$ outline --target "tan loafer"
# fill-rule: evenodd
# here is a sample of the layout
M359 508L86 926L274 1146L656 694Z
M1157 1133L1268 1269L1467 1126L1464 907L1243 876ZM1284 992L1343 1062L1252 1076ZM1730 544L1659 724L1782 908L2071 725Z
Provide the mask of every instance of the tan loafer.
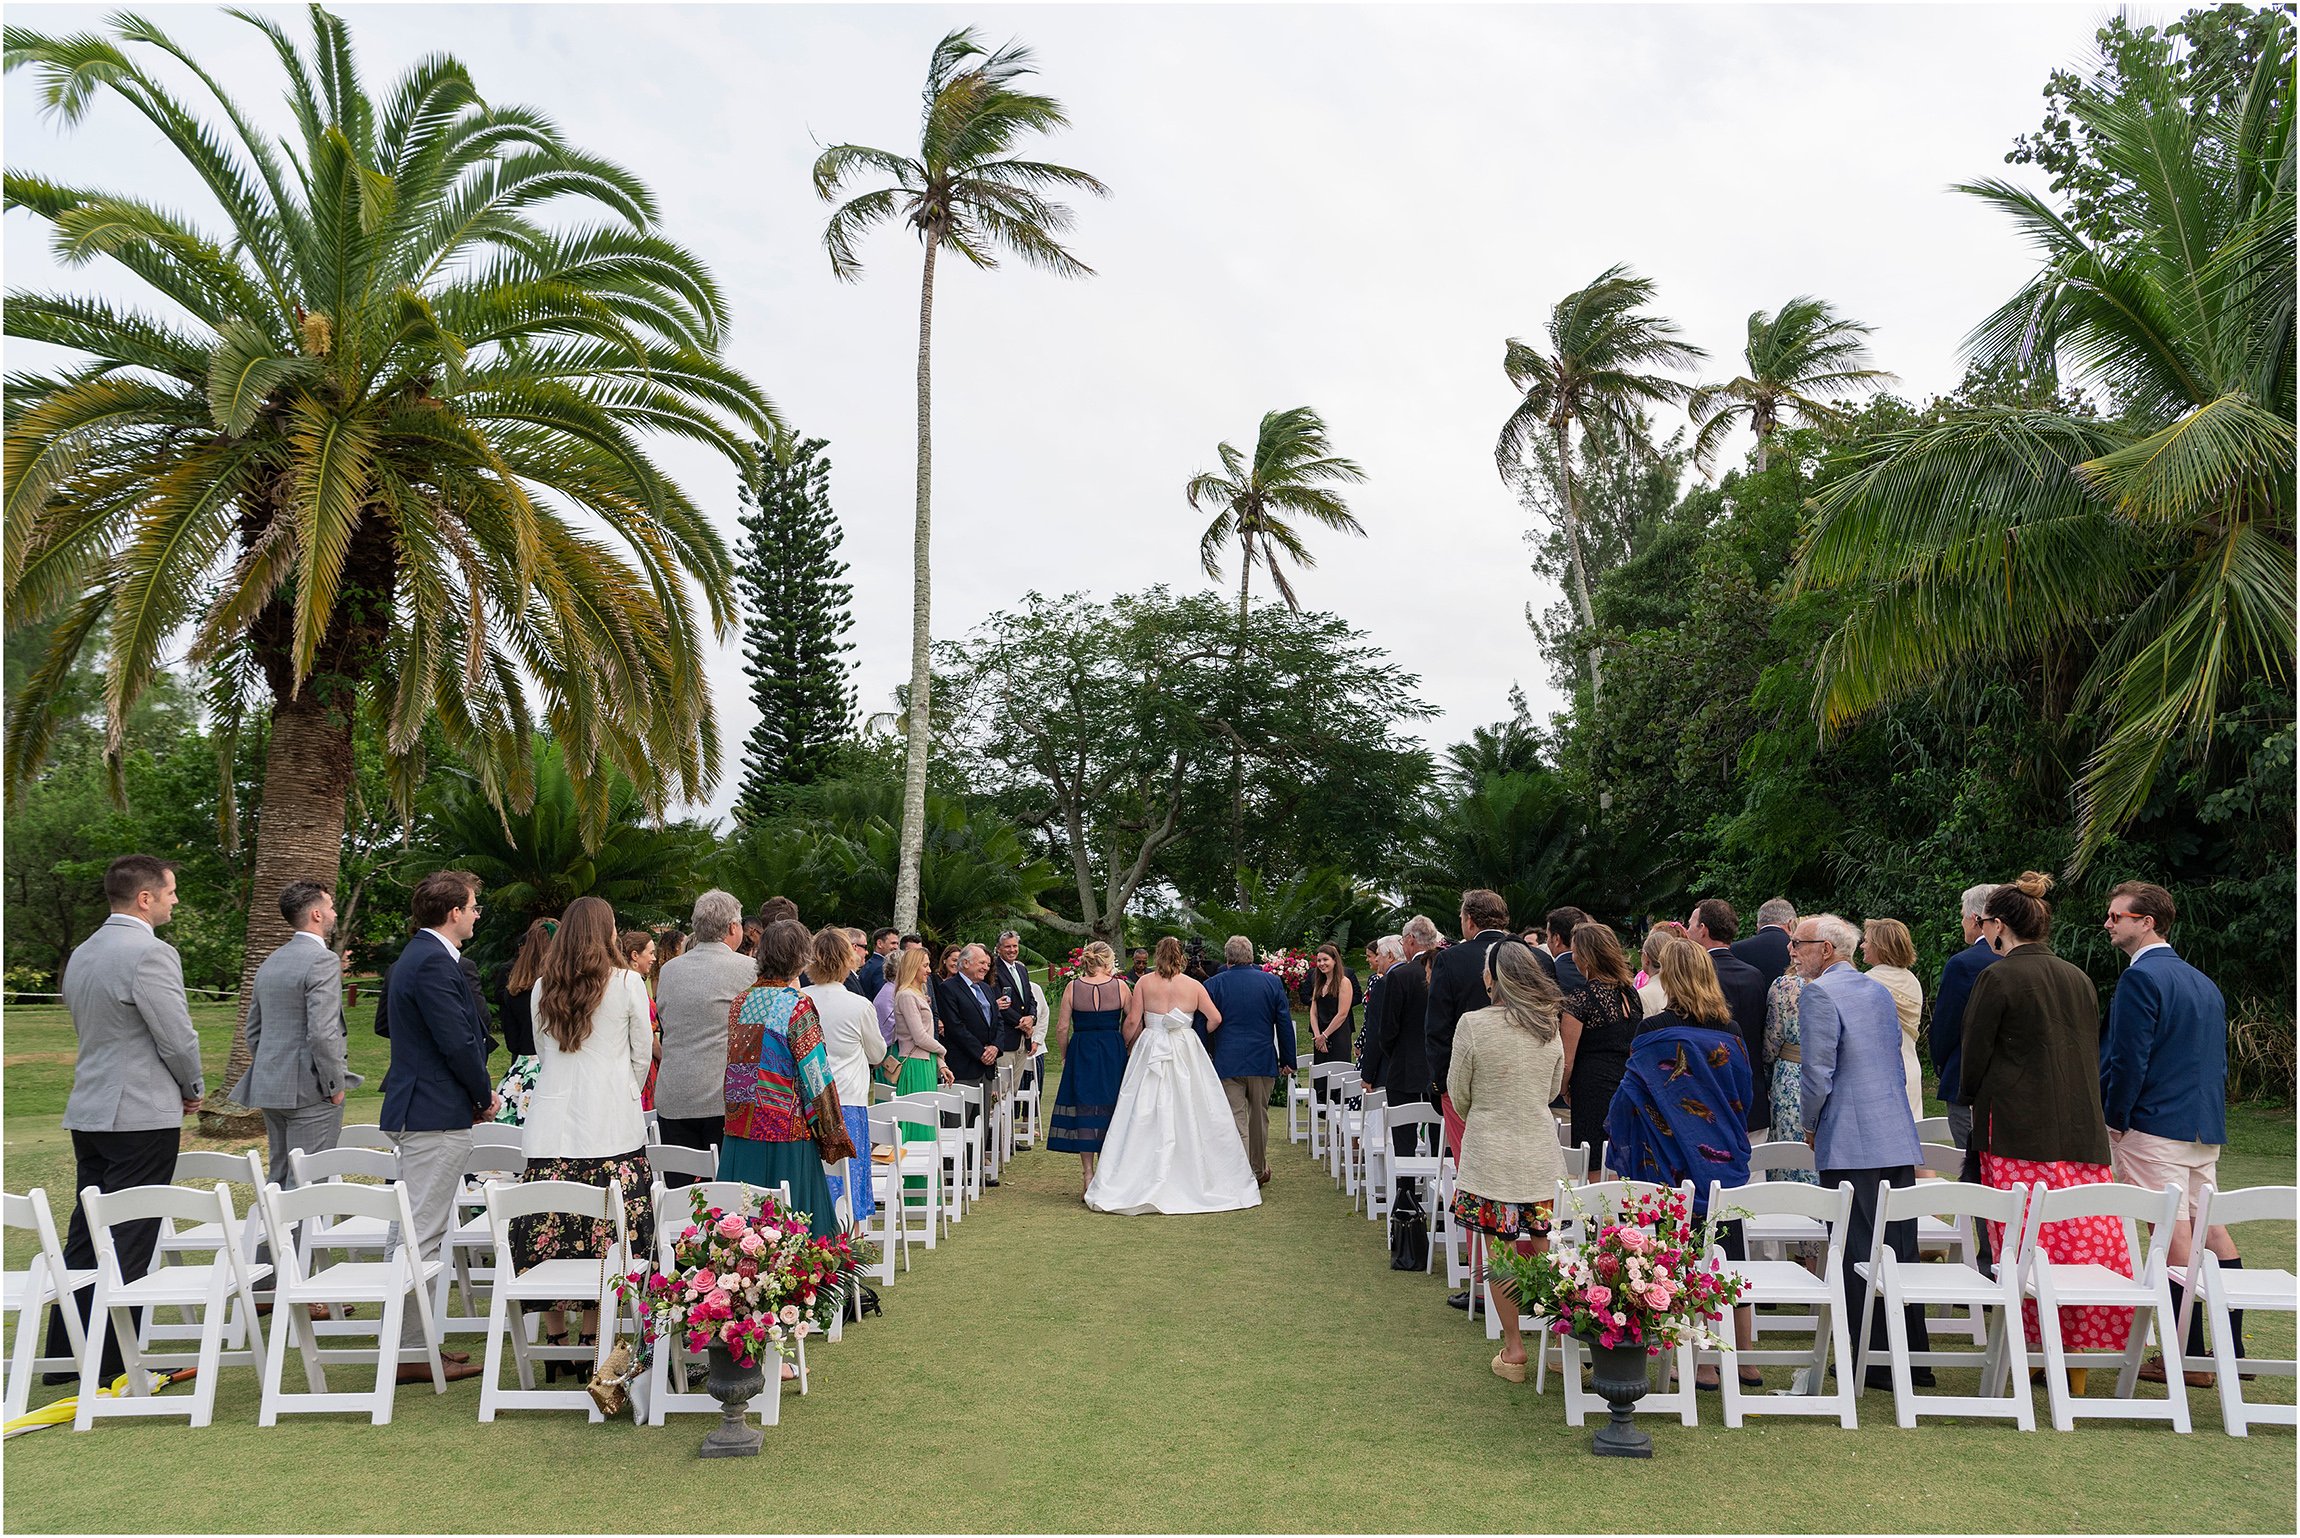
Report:
M1522 1383L1526 1381L1528 1364L1523 1362L1513 1363L1506 1361L1502 1354L1498 1353L1492 1359L1492 1369L1496 1376L1514 1383Z

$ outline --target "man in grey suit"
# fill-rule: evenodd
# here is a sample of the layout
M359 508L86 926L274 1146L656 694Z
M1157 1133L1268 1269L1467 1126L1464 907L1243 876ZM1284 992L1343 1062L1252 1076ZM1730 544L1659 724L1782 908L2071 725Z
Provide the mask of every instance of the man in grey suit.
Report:
M328 943L337 921L331 893L313 882L292 882L280 895L280 909L294 934L260 965L253 980L245 1030L252 1058L250 1070L230 1094L234 1101L263 1111L269 1147L269 1178L284 1187L290 1184L288 1154L294 1149L315 1153L335 1148L340 1134L346 1088L362 1081L348 1070L339 957Z
M1801 1040L1800 1111L1808 1142L1814 1147L1818 1182L1825 1191L1849 1182L1854 1201L1847 1228L1844 1286L1848 1331L1858 1331L1866 1285L1853 1267L1871 1256L1884 1189L1911 1186L1921 1151L1906 1093L1898 1011L1891 992L1850 965L1862 932L1838 915L1824 914L1799 921L1790 943L1793 964L1806 981L1797 1006ZM1903 1265L1916 1263L1916 1222L1908 1220L1887 1225L1886 1243ZM1910 1305L1905 1310L1911 1350L1928 1351L1929 1338L1922 1306ZM1886 1349L1886 1325L1881 1308L1871 1322L1871 1350ZM1891 1387L1886 1367L1871 1367L1869 1387ZM1932 1370L1918 1366L1915 1381L1930 1387Z
M698 897L692 914L693 945L662 966L657 981L656 1003L662 1046L655 1093L659 1135L665 1144L708 1150L724 1137L728 1016L734 998L758 979L757 963L736 950L743 932L741 903L731 894L714 888ZM688 1185L688 1176L665 1176L666 1185Z
M148 855L126 855L112 861L103 880L111 916L69 956L60 985L79 1045L63 1126L71 1133L76 1165L75 1190L113 1191L172 1182L184 1116L198 1108L204 1094L199 1042L189 1013L179 954L154 932L171 918L177 899L174 868ZM117 1231L119 1272L129 1282L145 1276L156 1246L158 1220L122 1225ZM84 1212L75 1204L63 1249L69 1269L91 1268L97 1260ZM107 1384L124 1370L115 1333L107 1333L100 1371ZM60 1310L51 1316L47 1352L55 1357L72 1355ZM75 1296L84 1321L92 1301L92 1287ZM50 1383L69 1381L73 1373L48 1373Z

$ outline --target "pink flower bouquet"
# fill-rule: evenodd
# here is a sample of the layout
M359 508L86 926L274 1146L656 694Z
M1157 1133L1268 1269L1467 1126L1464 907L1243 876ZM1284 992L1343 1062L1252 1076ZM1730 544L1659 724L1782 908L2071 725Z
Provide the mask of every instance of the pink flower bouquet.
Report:
M646 1267L615 1279L618 1295L639 1319L644 1360L659 1338L678 1338L688 1351L698 1353L715 1344L727 1349L739 1365L752 1366L768 1346L785 1355L794 1354L801 1338L823 1331L837 1318L853 1257L847 1237L815 1238L803 1216L792 1214L767 1193L759 1193L759 1211L730 1211L711 1204L699 1186L693 1196L692 1220L675 1236L670 1267Z
M1712 1329L1736 1303L1745 1284L1710 1257L1711 1229L1693 1219L1686 1196L1672 1191L1624 1200L1611 1222L1585 1224L1590 1237L1576 1248L1553 1244L1547 1252L1530 1255L1496 1249L1490 1269L1515 1291L1525 1312L1545 1315L1552 1333L1573 1335L1607 1348L1642 1346L1651 1355L1689 1340L1698 1347L1715 1347Z

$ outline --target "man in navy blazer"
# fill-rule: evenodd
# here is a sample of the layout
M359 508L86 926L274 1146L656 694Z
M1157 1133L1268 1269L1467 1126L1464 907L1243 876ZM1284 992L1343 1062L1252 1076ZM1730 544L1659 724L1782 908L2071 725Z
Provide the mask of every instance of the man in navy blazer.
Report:
M1254 964L1255 950L1248 937L1230 936L1224 947L1225 966L1207 978L1203 984L1222 1022L1211 1030L1201 1030L1249 1160L1261 1185L1272 1179L1268 1158L1268 1101L1277 1078L1295 1073L1296 1044L1290 1002L1280 979Z
M1759 973L1767 987L1789 970L1791 965L1791 934L1798 920L1794 904L1784 897L1777 897L1763 901L1756 913L1757 930L1729 947L1735 956L1748 963Z
M1765 1046L1768 982L1754 966L1734 954L1731 946L1739 927L1736 912L1724 899L1708 898L1696 903L1687 922L1688 937L1704 947L1712 961L1719 985L1745 1047L1754 1082L1745 1127L1752 1132L1771 1126L1770 1065Z
M2226 1019L2224 999L2211 979L2176 954L2166 937L2177 913L2170 893L2156 884L2133 881L2112 888L2103 925L2111 942L2131 960L2113 995L2101 1048L2102 1100L2116 1179L2156 1191L2171 1185L2181 1192L2168 1261L2175 1268L2189 1266L2192 1205L2207 1183L2217 1183L2217 1159L2226 1139ZM2206 1241L2225 1267L2242 1265L2227 1229L2214 1225ZM2187 1352L2202 1356L2202 1310L2193 1312ZM2143 1366L2142 1376L2150 1381L2165 1381L2161 1357ZM2190 1373L2191 1386L2209 1384L2209 1374Z
M1969 1148L1973 1113L1960 1077L1964 1010L1978 975L2001 958L1981 934L1981 917L1989 896L1996 890L1996 883L1981 883L1965 890L1960 905L1965 947L1946 958L1934 996L1934 1014L1928 1038L1953 1141L1959 1148Z
M1854 1200L1847 1226L1843 1284L1848 1333L1857 1332L1867 1285L1853 1267L1872 1256L1883 1189L1912 1186L1921 1150L1907 1100L1898 1010L1891 992L1850 964L1861 932L1842 917L1826 914L1801 920L1790 943L1797 972L1807 980L1797 1002L1801 1042L1800 1111L1807 1141L1813 1146L1819 1184L1825 1191L1850 1183ZM1885 1241L1903 1265L1917 1263L1916 1221L1888 1224ZM1921 1305L1905 1309L1911 1350L1929 1351L1929 1337ZM1869 1326L1872 1353L1887 1348L1886 1322L1880 1309ZM1890 1386L1886 1368L1872 1367L1872 1386ZM1930 1382L1930 1369L1919 1368L1920 1381Z
M995 1002L995 989L988 983L989 953L982 945L969 943L961 952L958 974L937 984L949 1051L946 1061L957 1081L974 1082L990 1079L994 1073L1002 1030L1011 1030L1016 1015L1000 1012Z
M400 1172L417 1232L412 1237L422 1260L439 1259L471 1147L470 1126L501 1108L487 1074L487 1038L478 997L466 983L459 963L480 915L479 879L468 871L440 871L424 877L413 893L412 912L417 931L390 970L385 990L391 1025L391 1052L378 1124L399 1150ZM429 1381L429 1367L405 1356L424 1347L420 1327L411 1309L402 1329L400 1381ZM443 1353L449 1378L470 1377L480 1370L464 1353Z

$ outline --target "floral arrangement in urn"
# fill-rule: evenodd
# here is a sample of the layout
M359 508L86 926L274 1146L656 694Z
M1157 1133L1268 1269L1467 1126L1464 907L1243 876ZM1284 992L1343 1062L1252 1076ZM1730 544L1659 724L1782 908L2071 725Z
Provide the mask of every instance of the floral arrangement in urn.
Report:
M1298 987L1309 971L1311 951L1300 946L1277 951L1262 951L1260 963L1261 969L1278 977L1290 992Z
M847 1237L816 1238L804 1217L793 1214L768 1193L759 1191L757 1211L730 1211L710 1203L702 1187L694 1189L691 1221L675 1238L670 1266L641 1268L615 1279L616 1291L640 1322L642 1363L651 1358L656 1340L676 1336L690 1353L718 1345L739 1365L752 1366L769 1346L784 1356L794 1354L801 1338L826 1330L837 1317L853 1258Z
M1697 1348L1714 1348L1718 1341L1710 1327L1735 1305L1745 1285L1740 1277L1725 1272L1709 1253L1713 1228L1693 1219L1688 1198L1679 1191L1630 1197L1621 1203L1611 1222L1583 1224L1589 1239L1577 1246L1559 1246L1531 1255L1497 1249L1490 1266L1515 1292L1525 1312L1545 1315L1552 1333L1571 1335L1608 1349L1642 1349L1653 1354L1690 1340Z

